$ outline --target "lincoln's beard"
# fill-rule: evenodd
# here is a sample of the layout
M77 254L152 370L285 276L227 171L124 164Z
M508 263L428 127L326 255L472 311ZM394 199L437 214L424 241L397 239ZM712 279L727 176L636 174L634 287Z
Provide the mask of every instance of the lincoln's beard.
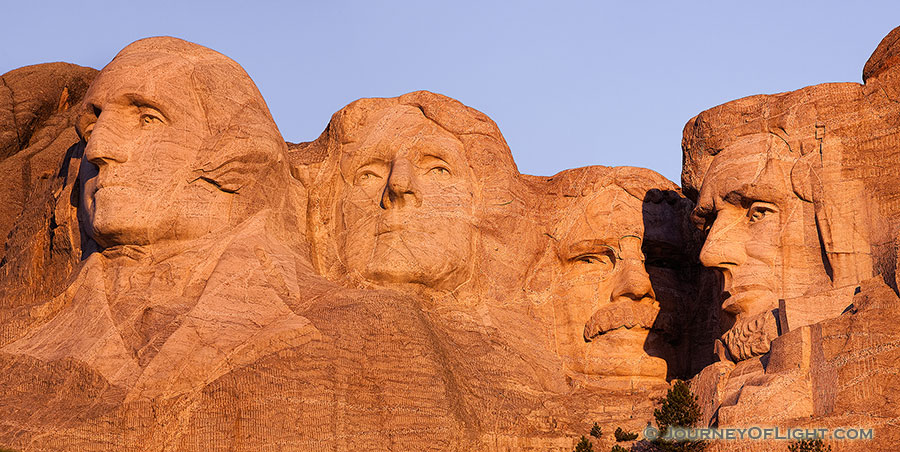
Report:
M734 361L741 361L767 353L770 349L770 344L778 335L777 330L776 319L771 311L765 311L755 315L739 318L734 326L721 337Z

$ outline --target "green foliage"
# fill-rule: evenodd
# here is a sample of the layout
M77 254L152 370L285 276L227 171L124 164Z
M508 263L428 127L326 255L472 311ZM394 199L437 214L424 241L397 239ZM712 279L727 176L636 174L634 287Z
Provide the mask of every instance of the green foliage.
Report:
M617 444L616 444L614 445L613 445L610 452L629 452L628 449L625 448Z
M791 452L831 452L832 450L831 445L825 445L822 440L817 438L818 439L802 440L788 446L788 450Z
M592 444L585 436L581 436L581 438L574 450L574 452L594 452L593 449Z
M620 427L618 427L614 433L617 442L630 441L634 440L638 437L638 433L629 432L624 430Z
M666 435L669 427L676 427L687 428L696 427L701 418L701 410L696 397L691 391L688 384L682 381L676 381L672 388L668 390L666 397L660 400L661 406L653 411L659 431L659 437L652 442L660 450L668 452L697 452L705 450L709 446L707 442L698 440L690 441L674 441L660 439Z
M602 435L602 428L595 422L592 427L590 431L590 435L596 438L600 438Z

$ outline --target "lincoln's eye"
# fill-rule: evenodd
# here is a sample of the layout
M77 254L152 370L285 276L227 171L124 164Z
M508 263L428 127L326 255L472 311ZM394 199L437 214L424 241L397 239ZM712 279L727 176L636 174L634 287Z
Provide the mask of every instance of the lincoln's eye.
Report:
M766 218L773 213L777 212L777 208L772 204L758 201L751 204L748 210L747 216L751 224L758 222Z

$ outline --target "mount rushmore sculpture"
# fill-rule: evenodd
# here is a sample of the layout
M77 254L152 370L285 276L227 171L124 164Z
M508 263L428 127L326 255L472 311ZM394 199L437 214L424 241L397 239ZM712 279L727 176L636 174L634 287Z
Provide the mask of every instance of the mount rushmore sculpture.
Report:
M886 450L900 438L896 392L900 329L896 325L900 179L895 170L900 132L900 30L893 31L867 62L863 83L827 84L733 101L700 113L684 127L682 187L645 168L591 166L544 177L520 174L498 126L485 115L443 95L420 91L394 98L358 100L336 112L318 140L286 144L253 81L236 62L212 50L174 38L145 38L126 47L100 72L59 62L22 68L5 74L0 89L0 230L7 238L0 259L0 446L22 450L568 450L593 425L642 429L673 379L689 379L703 410L703 425L859 426L876 429L867 450ZM768 450L765 443L747 443L746 450Z

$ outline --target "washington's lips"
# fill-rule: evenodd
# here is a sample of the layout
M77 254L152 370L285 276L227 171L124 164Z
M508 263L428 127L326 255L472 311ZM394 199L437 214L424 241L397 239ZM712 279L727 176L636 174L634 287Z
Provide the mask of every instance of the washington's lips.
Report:
M658 305L642 301L622 300L607 305L595 312L585 326L584 331L584 339L589 342L599 336L619 328L640 328L651 329L660 311Z

